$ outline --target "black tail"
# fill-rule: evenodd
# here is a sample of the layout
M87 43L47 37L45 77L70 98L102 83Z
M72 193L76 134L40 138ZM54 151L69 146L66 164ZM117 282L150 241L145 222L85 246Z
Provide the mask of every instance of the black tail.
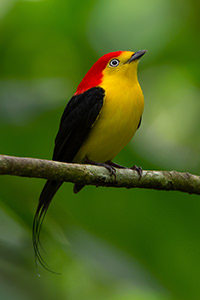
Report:
M57 181L52 181L48 180L45 185L42 191L39 199L39 203L34 217L32 232L32 237L34 250L35 254L36 262L38 262L46 269L50 271L52 271L50 269L42 257L40 251L39 247L40 243L40 235L41 229L46 213L51 202L55 194L63 182Z
M83 184L74 184L73 191L76 195L80 190L84 188L85 185Z

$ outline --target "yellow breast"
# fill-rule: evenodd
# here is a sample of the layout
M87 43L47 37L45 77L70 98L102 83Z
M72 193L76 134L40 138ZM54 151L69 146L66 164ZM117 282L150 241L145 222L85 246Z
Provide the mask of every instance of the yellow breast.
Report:
M86 157L92 161L101 162L105 162L113 159L125 146L132 138L136 131L143 111L144 103L143 93L137 80L133 80L132 76L129 80L126 76L118 77L120 78L105 77L105 79L100 86L105 90L105 97L103 107L97 120L91 130L88 137L79 150L74 160L76 162L83 162Z

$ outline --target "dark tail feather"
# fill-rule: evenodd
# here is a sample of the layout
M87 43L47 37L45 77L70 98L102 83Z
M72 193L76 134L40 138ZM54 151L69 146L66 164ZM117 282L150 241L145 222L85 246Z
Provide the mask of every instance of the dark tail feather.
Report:
M52 181L48 180L45 185L42 191L39 199L39 203L34 217L32 232L32 237L34 250L35 254L36 262L38 262L46 269L50 271L52 271L50 269L42 257L40 251L39 247L40 243L40 234L42 226L46 213L51 202L55 194L63 182L57 181Z

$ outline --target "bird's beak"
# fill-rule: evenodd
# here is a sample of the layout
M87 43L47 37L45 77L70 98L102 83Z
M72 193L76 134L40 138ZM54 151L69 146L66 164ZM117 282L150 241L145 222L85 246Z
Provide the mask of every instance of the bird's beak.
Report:
M142 50L135 52L131 57L126 63L130 63L141 58L147 51L148 50Z

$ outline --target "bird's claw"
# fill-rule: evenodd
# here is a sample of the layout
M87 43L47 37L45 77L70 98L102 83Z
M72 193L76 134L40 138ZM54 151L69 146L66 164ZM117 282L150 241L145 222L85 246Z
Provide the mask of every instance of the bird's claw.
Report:
M116 179L116 169L113 167L109 165L106 164L104 165L107 170L109 171L110 175L110 176L114 176Z
M116 170L113 166L108 164L109 163L103 163L95 162L91 160L86 157L85 162L86 163L93 165L104 167L109 171L111 177L113 175L115 178L116 180Z
M139 176L139 179L141 179L142 175L142 168L135 165L133 166L129 169L134 170L138 173Z

